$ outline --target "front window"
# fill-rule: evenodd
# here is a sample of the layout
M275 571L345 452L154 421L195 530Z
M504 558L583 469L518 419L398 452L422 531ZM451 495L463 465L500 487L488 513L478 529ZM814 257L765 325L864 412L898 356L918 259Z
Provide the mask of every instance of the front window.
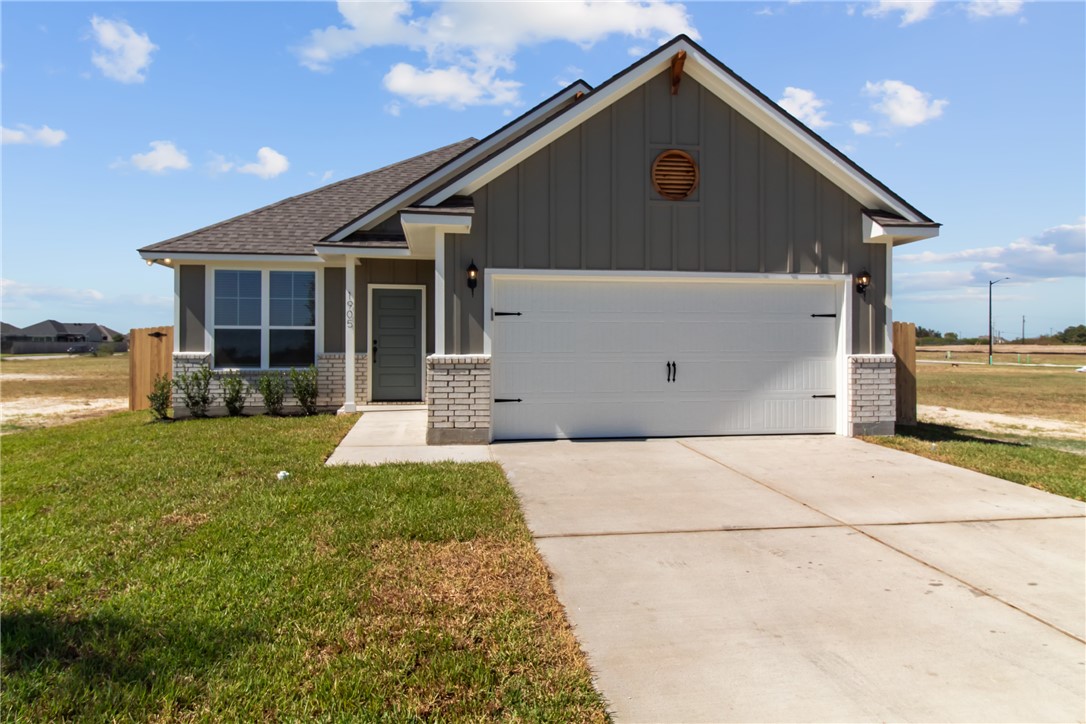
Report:
M214 278L214 365L219 368L247 368L308 366L315 361L315 313L316 285L314 272L241 270L216 270Z

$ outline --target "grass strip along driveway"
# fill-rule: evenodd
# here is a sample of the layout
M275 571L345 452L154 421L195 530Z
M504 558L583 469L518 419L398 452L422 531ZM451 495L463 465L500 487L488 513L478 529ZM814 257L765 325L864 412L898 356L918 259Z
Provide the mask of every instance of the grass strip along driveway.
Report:
M604 709L506 481L496 465L403 465L372 468L324 468L322 462L355 419L254 417L151 424L144 413L122 413L108 418L7 436L3 443L2 665L5 691L0 709L3 719L180 719L365 718L603 720Z

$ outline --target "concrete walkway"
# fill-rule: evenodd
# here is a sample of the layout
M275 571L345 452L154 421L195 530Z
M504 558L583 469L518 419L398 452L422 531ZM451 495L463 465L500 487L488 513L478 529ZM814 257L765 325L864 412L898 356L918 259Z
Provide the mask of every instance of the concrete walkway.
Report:
M471 445L427 446L426 441L426 406L373 405L361 408L362 416L327 460L325 465L374 465L394 463L473 462L491 462L489 446Z
M1086 507L1082 503L878 446L835 436L802 436L499 444L491 447L519 495L528 523L554 576L554 583L617 722L777 721L1084 721L1086 715Z

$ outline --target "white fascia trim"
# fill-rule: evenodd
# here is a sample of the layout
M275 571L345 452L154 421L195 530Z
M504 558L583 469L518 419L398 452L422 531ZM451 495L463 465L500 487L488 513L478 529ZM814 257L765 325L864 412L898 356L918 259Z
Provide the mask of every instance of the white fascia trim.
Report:
M470 233L473 215L461 214L412 213L407 212L400 215L401 224L405 227L409 225L414 226L427 226L440 227L445 233Z
M726 73L688 43L681 41L652 63L647 63L635 69L620 82L596 91L589 95L574 112L545 123L526 137L456 182L440 190L422 201L422 205L436 205L454 195L471 194L524 159L618 100L669 66L675 53L685 50L688 56L683 68L685 72L840 187L865 206L890 208L909 220L919 222L925 221L913 211L851 167L796 126L794 122Z
M391 258L406 258L415 257L410 249L396 248L374 248L370 249L335 246L314 246L317 253L323 256L330 256L352 258L374 258L378 259Z
M551 102L524 116L500 134L478 144L473 148L454 165L443 170L440 176L427 175L369 213L330 237L330 241L340 241L353 232L374 223L408 203L411 197L444 183L455 176L463 168L471 164L522 131L542 116L553 110L555 106L568 102L578 93L588 93L593 89L579 80L555 96Z
M141 258L161 263L166 260L175 261L191 261L209 264L221 263L252 262L256 263L279 262L295 265L300 263L317 264L324 264L325 260L316 255L286 255L264 254L214 254L150 252L140 252Z

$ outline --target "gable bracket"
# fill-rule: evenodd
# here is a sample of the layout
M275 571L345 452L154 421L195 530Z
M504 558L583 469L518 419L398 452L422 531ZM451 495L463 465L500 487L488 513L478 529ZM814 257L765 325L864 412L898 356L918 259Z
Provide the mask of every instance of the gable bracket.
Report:
M672 57L671 64L671 95L677 95L683 72L683 68L687 54L685 50L681 50Z

